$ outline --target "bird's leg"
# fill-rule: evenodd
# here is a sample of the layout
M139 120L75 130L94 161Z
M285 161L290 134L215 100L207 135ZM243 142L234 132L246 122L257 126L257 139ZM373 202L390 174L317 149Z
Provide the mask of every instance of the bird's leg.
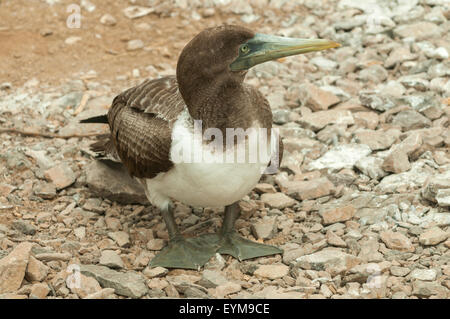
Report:
M160 266L167 268L174 268L193 269L197 270L207 262L216 253L217 247L213 245L204 238L203 237L193 238L184 238L179 231L175 221L172 205L168 205L167 209L160 210L169 234L169 242L167 246L150 261L149 266L152 267Z
M225 208L225 214L222 227L218 234L219 238L219 247L218 252L222 254L227 254L231 255L239 260L242 260L259 257L282 253L282 250L274 246L257 243L244 238L238 235L234 228L235 223L240 214L240 208L237 202L231 205L230 205Z

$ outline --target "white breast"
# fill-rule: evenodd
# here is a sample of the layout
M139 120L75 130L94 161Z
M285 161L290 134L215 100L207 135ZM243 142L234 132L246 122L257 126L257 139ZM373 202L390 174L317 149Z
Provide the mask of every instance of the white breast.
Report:
M204 207L216 207L229 205L241 199L252 190L259 180L270 160L270 156L264 156L250 157L248 143L244 147L245 155L241 162L236 163L236 156L232 162L226 162L227 156L229 160L234 157L229 153L236 154L236 148L228 149L226 155L219 152L212 146L203 145L199 150L192 147L195 139L194 129L188 111L182 113L173 126L172 138L171 159L176 165L167 172L161 173L154 178L145 180L147 197L155 205L163 209L173 199L180 201L188 205ZM256 140L252 134L259 133L251 133L248 140ZM268 149L269 155L272 150Z

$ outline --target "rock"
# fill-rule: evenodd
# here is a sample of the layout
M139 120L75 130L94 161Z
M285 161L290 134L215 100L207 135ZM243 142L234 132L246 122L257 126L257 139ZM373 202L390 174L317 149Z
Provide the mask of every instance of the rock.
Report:
M266 204L273 208L279 209L283 209L287 207L290 207L294 205L296 201L288 196L282 193L276 193L272 194L270 193L266 193L261 195L261 201Z
M390 270L391 275L399 277L403 277L409 274L410 273L410 269L405 267L392 266L391 265Z
M163 239L150 239L147 244L147 249L155 251L157 251L161 250L164 246L165 243Z
M106 299L113 294L114 294L115 290L112 288L104 288L97 292L90 294L83 298L84 299Z
M88 265L81 265L81 273L87 276L95 278L103 288L113 288L116 294L132 298L139 298L143 296L147 293L148 289L147 289L145 277L140 274L133 272L126 272L124 273L112 270L104 266Z
M79 240L83 240L85 238L86 234L86 227L82 226L80 227L78 227L74 229L74 233L75 235L78 239Z
M392 134L388 131L376 130L375 131L371 130L360 130L356 132L355 131L354 135L356 142L363 144L368 145L372 151L379 150L383 150L388 148L395 142L397 137L396 134Z
M240 284L235 283L231 282L227 282L216 287L215 292L215 296L217 296L217 298L224 298L224 297L237 292L241 291L242 288Z
M414 269L410 274L409 276L414 279L425 281L433 281L436 279L437 275L436 271L433 269Z
M422 233L419 238L419 242L423 245L430 246L439 244L439 243L444 241L449 237L449 233L440 229L439 227L433 227Z
M441 34L441 30L435 23L421 21L416 23L410 24L401 25L393 29L394 35L398 36L402 38L413 38L417 41L423 40L427 40L431 38L439 37Z
M52 199L56 197L57 193L57 191L55 185L52 183L39 183L33 190L35 195L36 195L44 199Z
M334 191L334 185L325 177L321 177L323 178L319 178L307 181L287 181L280 184L281 190L289 195L301 200L314 199L329 195Z
M34 244L28 242L24 242L19 244L5 257L0 260L0 294L17 291L21 286L22 282L24 278L29 259L31 249Z
M380 158L372 156L368 156L363 158L362 158L355 163L355 167L359 170L364 174L372 179L378 180L386 176L387 174L383 169L382 167L384 160Z
M388 58L386 59L384 63L384 67L388 69L393 67L402 62L413 60L417 59L417 55L410 52L409 47L405 46L401 46L391 51Z
M349 205L341 207L326 211L322 213L323 223L324 224L326 225L349 220L355 215L356 209L352 205Z
M31 224L27 221L21 220L14 220L12 224L13 228L26 235L34 235L36 232L36 227Z
M437 192L436 196L435 198L439 206L444 207L450 207L450 189L439 189Z
M198 284L206 288L215 288L219 286L224 285L228 283L228 280L222 275L220 271L215 270L211 270L205 269L202 274L202 278L198 281Z
M446 293L446 289L441 285L437 282L429 282L417 280L416 279L413 283L412 287L413 289L412 294L419 297L424 298L429 297L433 295L444 294Z
M309 269L318 271L322 271L324 270L328 272L333 276L346 271L352 268L360 263L361 261L359 258L343 252L339 249L335 248L326 248L318 252L300 257L296 259L296 266L297 266L303 269Z
M127 50L129 51L133 51L141 49L145 46L144 45L143 41L139 39L134 39L136 40L132 40L128 41L127 46Z
M82 37L74 36L70 37L69 37L65 39L65 44L70 45L72 45L82 40Z
M269 239L273 238L274 234L276 234L277 229L276 218L270 218L266 219L262 219L264 220L262 221L251 225L251 229L253 236L257 239Z
M110 267L108 268L119 269L124 268L124 264L121 258L115 251L111 250L103 250L100 257L99 264L105 266Z
M142 187L138 182L131 178L122 165L113 165L109 166L99 161L94 161L85 167L86 176L86 182L94 196L105 198L124 204L132 204L136 203L143 204L149 204Z
M397 173L396 174L408 171L411 167L411 165L408 159L408 155L400 150L396 150L392 152L387 156L386 156L381 167L384 171L388 172Z
M424 188L422 188L422 197L423 197L428 200L433 202L437 202L437 198L438 192L446 189L450 189L450 171L448 171L441 174L438 174L430 178L428 182L426 184Z
M42 299L46 298L50 291L48 284L44 283L37 283L33 285L32 284L31 290L29 296L30 299Z
M142 17L151 13L155 11L155 10L156 9L147 7L139 6L129 6L123 10L124 15L128 18L130 19L134 19Z
M262 183L260 183L255 186L254 190L259 193L275 193L277 192L275 188L272 184Z
M343 144L335 147L331 149L318 159L310 163L308 167L309 170L320 170L326 168L334 170L334 171L343 169L344 168L351 168L362 158L370 154L371 150L368 145L360 144Z
M146 267L143 272L143 274L149 278L161 277L166 275L169 271L169 270L163 267L158 267L152 268Z
M53 167L45 171L44 174L45 178L56 186L57 190L63 189L71 185L76 181L76 177L74 173L71 168L66 164L64 163Z
M332 231L330 229L326 234L327 243L332 246L341 247L347 247L347 245L345 241L343 240Z
M385 193L391 193L397 191L398 189L417 188L423 186L426 180L431 174L430 170L425 167L424 168L422 163L413 163L410 170L402 173L389 175L383 178L374 190L379 191Z
M272 280L279 278L281 278L287 275L289 271L289 267L285 265L281 264L279 265L262 265L257 268L254 273L254 275Z
M309 61L320 69L326 71L331 71L337 67L339 65L334 61L330 60L321 56L317 56L313 58Z
M333 94L327 91L323 90L312 84L307 83L300 85L299 98L302 104L310 108L311 110L316 111L327 110L331 106L340 102L340 99Z
M108 26L112 26L116 25L117 21L111 14L104 14L100 19L100 23L101 23Z
M431 121L419 113L413 110L406 110L400 112L393 117L392 124L396 125L401 127L403 131L408 131L412 130L431 126Z
M351 112L347 110L328 110L322 111L314 112L310 114L304 114L298 121L304 128L309 129L315 132L320 130L326 126L331 124L348 125L354 125L354 120Z
M77 294L80 298L84 298L91 294L97 293L102 290L102 289L99 283L95 278L91 277L89 277L83 274L78 274L80 275L79 280L79 287L69 287L72 293L73 293Z
M383 82L387 79L388 75L388 73L385 69L385 68L380 65L372 65L364 69L359 72L358 78L363 81L377 84Z
M44 264L32 256L31 257L30 255L28 264L26 270L25 278L29 281L33 282L34 281L40 282L44 280L47 276L49 272L49 267Z
M69 261L72 257L73 256L69 253L40 253L35 255L35 258L41 261Z
M109 237L115 241L120 247L129 247L131 243L130 242L129 234L123 231L117 231L115 232L110 232L108 233L108 237Z
M413 252L416 250L415 249L408 237L407 237L399 232L395 232L388 230L389 231L384 231L380 233L380 238L385 244L388 248L401 251L408 252Z

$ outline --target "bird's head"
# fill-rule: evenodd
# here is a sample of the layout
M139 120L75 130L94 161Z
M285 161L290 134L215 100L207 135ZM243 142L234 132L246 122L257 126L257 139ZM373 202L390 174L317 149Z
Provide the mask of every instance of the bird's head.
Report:
M248 69L263 62L274 60L288 56L323 50L340 46L337 42L321 39L306 39L290 38L256 33L244 27L232 25L222 25L217 27L205 29L192 39L185 47L180 55L177 66L177 78L181 87L185 81L195 81L212 83L219 81L235 81L242 82Z

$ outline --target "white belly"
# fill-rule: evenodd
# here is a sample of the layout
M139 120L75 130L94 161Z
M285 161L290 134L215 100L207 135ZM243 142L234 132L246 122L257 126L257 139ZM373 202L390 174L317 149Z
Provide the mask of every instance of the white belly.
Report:
M211 147L203 146L199 149L188 147L182 149L182 145L192 145L194 133L188 122L188 114L183 113L174 125L172 136L171 160L176 164L168 172L162 173L151 179L145 179L146 193L151 203L161 208L169 204L172 198L191 206L210 207L216 207L229 205L241 199L251 191L258 182L270 160L270 156L264 156L250 157L248 143L244 147L245 156L237 162L236 158L231 162L226 160L226 154L237 154L237 148L228 149L224 155ZM183 156L184 160L180 160L180 148L184 151ZM267 152L271 153L270 147Z

